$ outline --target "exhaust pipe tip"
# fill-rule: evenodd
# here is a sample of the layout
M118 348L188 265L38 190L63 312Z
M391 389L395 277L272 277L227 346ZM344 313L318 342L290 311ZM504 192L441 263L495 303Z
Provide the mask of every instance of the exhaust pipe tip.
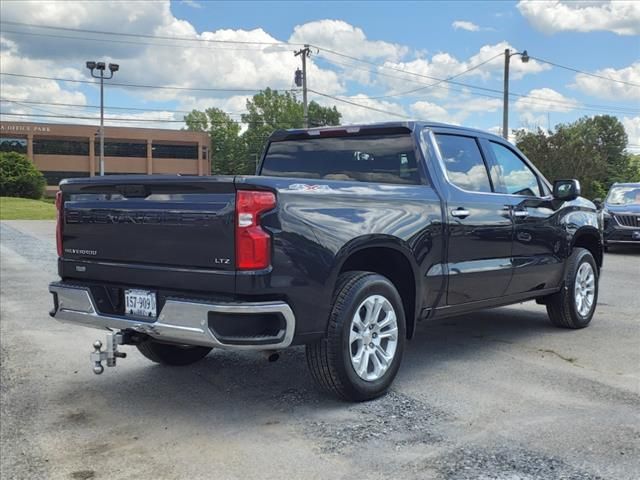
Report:
M272 363L275 362L279 359L280 355L281 354L277 351L270 350L262 352L265 358L266 358L268 362Z

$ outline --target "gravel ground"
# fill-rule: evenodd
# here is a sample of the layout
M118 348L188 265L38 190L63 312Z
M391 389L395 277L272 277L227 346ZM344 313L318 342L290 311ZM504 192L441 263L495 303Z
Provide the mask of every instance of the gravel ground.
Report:
M60 324L47 317L51 302L46 286L56 273L53 223L44 221L9 221L0 223L1 300L0 305L0 387L1 401L0 478L84 479L167 478L266 479L383 478L459 480L606 479L640 479L640 263L640 252L622 249L606 256L597 316L589 329L563 332L548 325L543 307L531 303L421 324L414 340L409 343L400 373L390 394L362 405L339 402L317 391L307 371L302 347L285 351L278 362L269 363L259 354L215 351L196 365L172 369L151 364L131 347L124 347L130 356L100 376L92 375L88 357L92 341L101 336L100 331Z

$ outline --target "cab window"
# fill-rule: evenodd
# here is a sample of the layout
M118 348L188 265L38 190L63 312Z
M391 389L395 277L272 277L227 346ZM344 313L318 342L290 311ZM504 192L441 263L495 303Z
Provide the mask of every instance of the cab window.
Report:
M436 134L435 136L449 180L455 185L467 191L480 192L491 192L492 190L484 161L478 145L474 138L465 136L446 134Z
M494 153L498 176L500 181L496 187L497 191L508 194L530 196L541 196L540 188L537 177L521 158L516 155L513 151L501 144L494 142L490 142L491 148Z

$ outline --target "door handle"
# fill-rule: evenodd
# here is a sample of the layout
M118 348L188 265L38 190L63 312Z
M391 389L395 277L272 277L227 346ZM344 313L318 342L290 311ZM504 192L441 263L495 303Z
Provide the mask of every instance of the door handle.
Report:
M469 216L470 214L469 210L460 207L451 211L451 215L454 217L463 219Z

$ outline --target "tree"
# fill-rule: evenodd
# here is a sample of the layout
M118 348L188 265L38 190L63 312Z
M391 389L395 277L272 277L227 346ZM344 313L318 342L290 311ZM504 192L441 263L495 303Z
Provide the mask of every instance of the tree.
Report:
M212 107L202 111L194 110L188 114L184 118L188 130L208 132L211 140L211 169L213 174L241 174L250 173L246 160L246 151L244 140L240 135L241 127L239 123L235 121L225 112L217 108Z
M42 197L46 183L42 174L25 155L15 152L0 152L0 196L4 196L21 197L38 199Z
M273 131L280 129L302 128L304 119L303 104L290 92L281 93L268 88L253 96L246 104L248 113L242 115L242 122L248 125L247 131L243 135L246 144L249 161L256 162L262 152L266 140ZM313 101L309 103L309 125L314 126L340 125L341 113L334 107L324 107Z
M591 198L602 197L614 181L627 181L632 169L629 155L625 151L628 139L623 126L616 117L604 115L603 116L585 117L571 123L557 126L555 132L545 132L539 129L535 132L520 131L516 133L517 146L527 155L550 180L565 178L576 178L580 180L584 195Z

